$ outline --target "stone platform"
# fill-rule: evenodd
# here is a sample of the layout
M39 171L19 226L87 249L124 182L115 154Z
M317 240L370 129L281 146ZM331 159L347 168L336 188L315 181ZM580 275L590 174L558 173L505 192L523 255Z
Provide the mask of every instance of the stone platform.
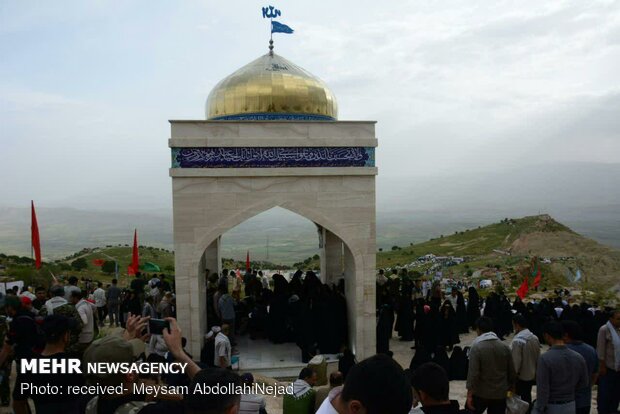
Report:
M260 339L252 340L246 335L237 337L237 348L239 352L239 364L238 371L241 373L250 372L255 375L259 375L276 379L286 379L297 378L301 369L308 365L301 362L301 354L300 350L294 343L274 344L265 339ZM337 369L337 359L336 355L325 355L328 362L328 371L331 372L331 365L335 365L335 369ZM238 368L235 364L234 369Z

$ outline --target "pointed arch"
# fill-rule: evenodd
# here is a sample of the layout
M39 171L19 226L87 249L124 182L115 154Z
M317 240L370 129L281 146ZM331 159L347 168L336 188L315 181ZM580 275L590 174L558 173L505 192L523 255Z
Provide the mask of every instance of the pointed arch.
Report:
M241 213L237 211L220 221L219 225L203 235L197 235L196 251L194 252L194 256L198 261L209 245L219 237L231 229L248 220L258 215L275 207L279 207L285 209L309 220L327 229L339 237L350 251L354 257L362 257L359 247L351 240L347 238L342 228L336 223L316 210L301 203L297 203L293 201L282 201L269 200L248 205ZM356 259L355 267L362 266L362 263L357 263Z

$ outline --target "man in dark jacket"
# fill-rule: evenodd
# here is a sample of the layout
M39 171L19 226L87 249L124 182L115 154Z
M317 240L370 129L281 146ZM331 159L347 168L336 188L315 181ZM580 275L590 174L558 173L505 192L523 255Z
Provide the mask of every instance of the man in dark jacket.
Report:
M562 325L557 321L551 321L544 325L543 330L544 340L551 348L539 357L536 376L537 398L532 410L533 414L571 414L576 412L576 405L575 400L576 392L588 386L589 382L587 367L584 358L578 353L567 348L564 342Z

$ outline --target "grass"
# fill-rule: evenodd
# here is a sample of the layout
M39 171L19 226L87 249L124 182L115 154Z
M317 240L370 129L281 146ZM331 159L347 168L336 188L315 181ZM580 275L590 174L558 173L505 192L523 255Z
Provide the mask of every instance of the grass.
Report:
M424 242L401 248L397 246L392 251L380 251L377 255L377 268L391 268L407 266L419 257L431 253L438 256L453 256L466 258L467 262L442 269L445 276L459 278L468 276L478 270L487 270L493 279L497 270L514 286L519 285L529 270L531 256L575 256L562 262L556 260L551 264L539 264L543 276L541 287L551 288L570 284L566 277L568 270L573 272L579 267L590 277L586 284L595 292L604 292L610 290L607 274L615 275L620 267L620 254L579 235L546 215L511 219L505 219L498 223L437 237ZM18 280L25 280L28 284L49 283L49 270L58 275L84 277L108 283L114 276L102 272L100 267L93 265L93 259L118 260L120 273L126 275L128 266L131 262L132 250L131 246L108 246L104 248L85 249L58 262L47 264L39 271L35 271L31 265L10 265L8 273ZM174 253L164 249L143 246L139 250L141 264L149 262L157 264L161 269L161 273L174 274ZM290 267L280 264L257 262L251 262L252 268L275 269L286 269ZM83 257L87 263L87 268L79 271L65 269L78 257ZM223 268L245 268L245 261L235 261L231 259L223 259ZM316 256L305 260L302 269L313 269L321 267ZM119 280L121 287L129 283L129 277L123 275ZM424 273L432 264L411 269ZM493 250L505 251L514 248L511 257Z

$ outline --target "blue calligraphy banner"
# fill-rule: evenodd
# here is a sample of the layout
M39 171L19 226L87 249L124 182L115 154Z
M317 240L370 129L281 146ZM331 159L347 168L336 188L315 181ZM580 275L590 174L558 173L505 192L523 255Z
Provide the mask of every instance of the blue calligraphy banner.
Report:
M299 167L375 167L375 149L371 147L214 147L212 148L172 148L172 168L254 168Z
M241 120L248 121L246 120L255 121L265 121L267 120L272 121L276 120L280 121L284 120L289 121L334 121L336 118L324 115L305 114L283 113L241 113L243 114L229 115L212 118L212 120L233 120L237 121ZM265 70L277 70L277 67L271 68Z

